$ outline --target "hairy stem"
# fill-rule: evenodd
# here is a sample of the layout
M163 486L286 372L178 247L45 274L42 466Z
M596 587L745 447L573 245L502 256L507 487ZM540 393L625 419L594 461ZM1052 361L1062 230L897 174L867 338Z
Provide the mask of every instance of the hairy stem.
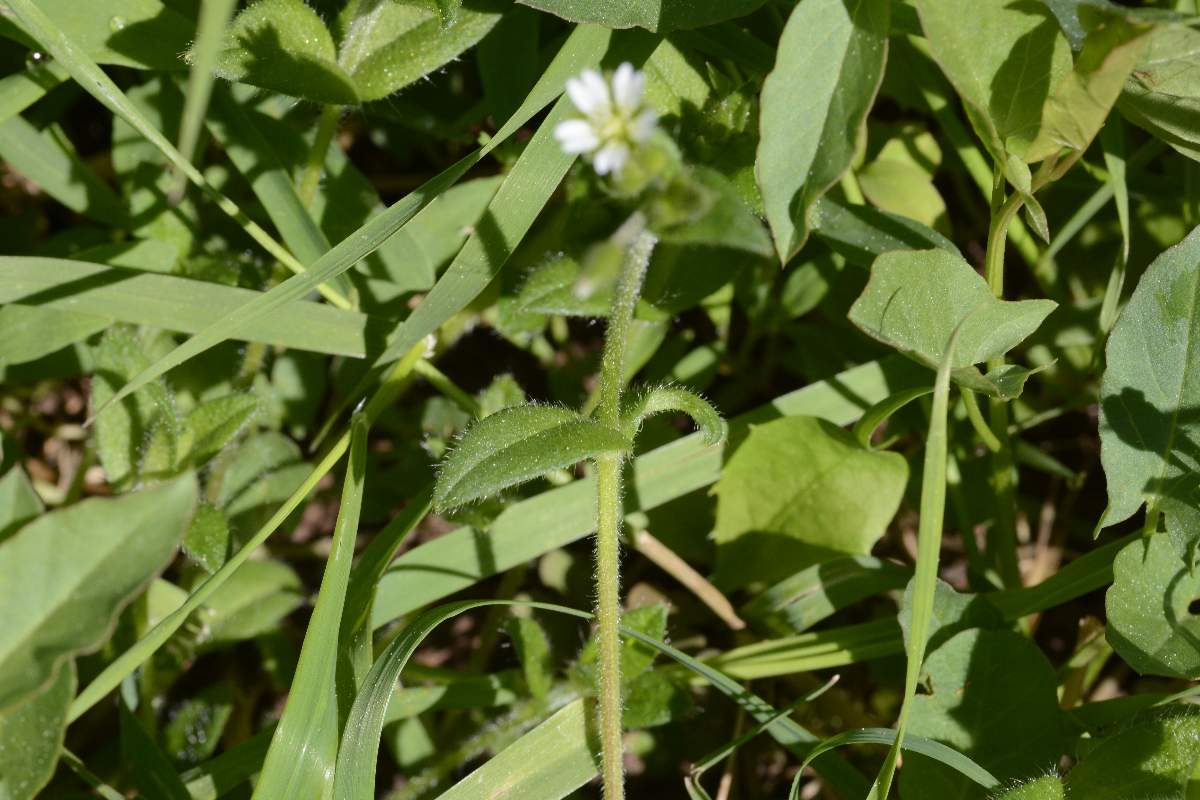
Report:
M989 419L995 440L991 460L991 482L996 502L994 523L992 528L989 547L996 559L998 571L1005 586L1010 588L1021 584L1017 552L1016 521L1016 493L1013 450L1010 440L1008 406L1002 398L989 398ZM993 195L992 210L984 266L985 277L995 296L1002 299L1004 290L1004 266L1005 246L1009 228L1021 206L1020 196L1014 193L1005 200L1003 178L998 175ZM1006 362L1002 356L987 362L989 370L998 368Z
M623 800L623 744L619 626L620 617L619 538L623 516L622 493L622 456L609 454L597 457L598 521L596 543L596 583L599 650L599 724L602 749L602 775L605 800ZM607 330L600 378L600 401L596 411L597 420L613 428L620 429L621 406L626 340L649 259L657 240L645 227L644 217L637 212L614 234L617 241L627 247L626 258L616 287Z

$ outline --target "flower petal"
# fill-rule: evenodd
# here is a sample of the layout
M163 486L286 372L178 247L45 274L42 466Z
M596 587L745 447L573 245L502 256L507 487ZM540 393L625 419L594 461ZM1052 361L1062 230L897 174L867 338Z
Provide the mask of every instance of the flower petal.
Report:
M578 154L590 152L599 145L599 140L592 126L584 120L578 119L570 119L558 123L554 130L554 137L559 143L563 151L569 154Z
M640 143L645 141L651 137L656 129L657 118L657 114L654 110L646 109L636 116L629 126L629 136L635 142Z
M613 101L617 107L628 114L632 114L640 103L644 87L644 73L635 70L631 63L623 62L618 67L613 75L612 86Z
M605 175L611 173L615 175L620 173L630 154L628 146L621 142L614 141L607 144L593 155L593 166L598 175Z
M585 69L578 78L568 79L566 83L566 91L571 100L578 110L586 115L590 115L601 109L606 108L610 103L610 97L608 88L604 80L599 73L591 69Z

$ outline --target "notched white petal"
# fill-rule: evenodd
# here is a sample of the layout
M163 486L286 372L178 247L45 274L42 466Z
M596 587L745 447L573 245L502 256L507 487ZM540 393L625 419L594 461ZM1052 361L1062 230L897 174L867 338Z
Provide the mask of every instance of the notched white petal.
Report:
M644 87L644 74L634 69L631 63L624 62L618 66L613 76L612 87L613 103L626 114L633 114L640 103Z
M656 128L658 115L654 110L649 109L645 109L636 116L629 127L629 135L636 142L640 143L645 141L652 136Z
M618 141L611 141L596 152L593 158L593 166L598 175L619 174L628 159L630 151L627 145Z
M600 143L597 135L593 128L587 121L578 119L570 119L559 123L554 130L554 135L564 152L571 154L581 154L590 152L598 147Z

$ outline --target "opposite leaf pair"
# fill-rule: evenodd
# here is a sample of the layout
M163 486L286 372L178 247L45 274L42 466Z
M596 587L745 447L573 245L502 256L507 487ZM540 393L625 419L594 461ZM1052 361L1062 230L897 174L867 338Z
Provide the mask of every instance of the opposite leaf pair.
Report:
M644 419L655 414L676 411L688 414L695 422L709 444L717 444L725 437L726 426L714 408L697 394L679 386L657 386L635 393L624 407L619 429L607 426L574 410L559 406L529 404L505 409L475 423L466 430L443 462L435 488L434 505L440 511L461 506L548 473L606 453L621 453L629 451Z

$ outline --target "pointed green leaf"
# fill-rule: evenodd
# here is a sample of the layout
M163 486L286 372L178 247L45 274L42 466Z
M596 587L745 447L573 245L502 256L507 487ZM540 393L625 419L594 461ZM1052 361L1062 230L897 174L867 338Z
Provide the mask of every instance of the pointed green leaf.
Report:
M259 398L249 394L232 394L206 401L194 408L186 417L186 424L191 437L191 446L187 455L190 465L199 467L215 456L240 433L259 409Z
M359 99L351 79L337 62L337 53L332 36L317 13L302 0L257 0L237 15L225 33L224 45L216 60L216 74L226 80L246 83L301 98L327 104L355 104ZM190 52L189 61L195 56Z
M1146 28L1117 19L1107 21L1088 34L1073 68L1052 91L1046 101L1037 137L1025 154L1026 160L1032 163L1056 154L1063 148L1082 152L1087 148L1103 126L1127 79L1142 55L1147 43Z
M878 257L872 267L870 281L849 312L849 319L864 332L931 367L939 365L952 332L959 330L953 368L969 367L1006 353L1032 333L1057 305L1050 300L1004 301L996 298L982 277L960 257L940 250L890 252Z
M118 611L172 556L196 503L196 479L189 474L157 487L111 499L93 499L41 516L0 545L0 607L23 610L0 627L0 708L10 706L50 683L64 662L78 653L93 650L107 639Z
M755 170L779 260L786 262L802 247L810 232L809 212L815 202L850 166L869 111L881 81L886 58L890 3L886 0L805 0L793 10L781 38L775 67L764 83L761 100L760 140Z
M966 104L968 116L994 159L1004 165L1010 155L1023 159L1030 144L1037 138L1042 118L1042 107L1052 88L1059 85L1072 69L1070 46L1051 11L1041 3L1006 0L914 0L933 57Z
M502 410L468 427L441 465L434 496L435 509L452 508L481 499L559 468L567 467L600 454L627 450L632 445L624 435L570 409L555 406L525 405Z
M1196 522L1200 517L1200 383L1200 226L1178 244L1159 255L1145 271L1110 335L1106 350L1107 367L1101 385L1100 431L1101 459L1108 487L1108 506L1101 524L1107 527L1129 518L1146 502L1151 510L1178 515L1190 514Z

